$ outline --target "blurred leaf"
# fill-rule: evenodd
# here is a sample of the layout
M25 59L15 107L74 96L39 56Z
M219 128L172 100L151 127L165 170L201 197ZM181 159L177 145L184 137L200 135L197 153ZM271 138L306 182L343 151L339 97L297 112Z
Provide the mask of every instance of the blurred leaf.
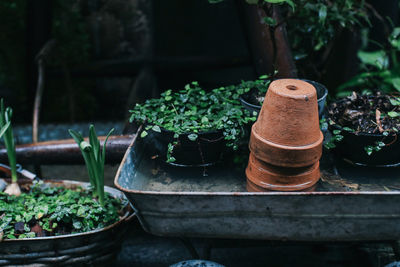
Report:
M381 50L377 50L379 51L368 52L364 51L359 51L357 54L362 63L376 67L379 69L385 69L388 67L389 61L387 56L386 55L385 51Z
M320 8L318 16L319 16L319 21L323 24L325 23L327 15L327 7L326 5L322 5L324 6L320 6L322 7Z
M267 17L269 16L265 17L264 16L264 21L267 25L271 26L275 26L277 22L276 21L276 20L271 17Z

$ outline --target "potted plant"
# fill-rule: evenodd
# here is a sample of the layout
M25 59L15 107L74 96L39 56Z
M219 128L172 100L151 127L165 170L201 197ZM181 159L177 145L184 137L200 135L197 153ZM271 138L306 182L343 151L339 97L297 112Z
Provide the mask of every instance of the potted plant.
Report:
M216 163L221 155L222 149L226 146L235 150L238 146L240 139L244 134L243 128L247 123L256 119L249 111L242 109L238 96L243 92L235 90L235 86L221 87L207 92L201 88L197 82L193 82L185 86L185 89L175 92L168 90L162 93L160 98L147 100L144 104L137 104L131 112L130 121L145 124L145 128L141 133L141 137L145 137L150 134L160 158L170 164L182 166L206 166Z
M80 147L86 161L91 184L72 181L33 180L20 178L16 181L17 173L17 168L10 166L11 184L17 184L20 190L19 194L12 194L8 192L0 192L0 234L2 242L0 244L0 265L39 264L57 264L66 265L88 263L97 264L113 258L117 254L126 226L125 222L132 216L128 201L120 191L104 186L105 139L102 150L93 126L91 126L89 142L84 141L80 134L70 131ZM8 129L11 129L10 108L5 109L1 110L9 112L1 114L1 118L7 118ZM11 149L8 151L11 165L16 162L15 153L10 153ZM13 139L12 135L8 136L4 133L4 137ZM0 134L7 131L3 127Z
M332 132L332 137L326 144L326 148L334 148L336 153L345 159L358 165L381 166L395 166L400 165L400 142L398 135L400 128L400 99L396 91L400 91L400 66L398 62L398 55L400 51L400 28L395 28L388 38L388 44L378 51L359 51L358 56L361 62L361 67L363 71L338 88L337 96L351 95L330 104L329 117L327 123ZM350 90L362 88L362 93L351 92Z
M326 149L334 148L335 153L346 160L357 165L380 166L393 166L400 165L400 140L397 135L400 129L400 98L392 95L377 93L374 95L363 95L355 93L350 96L335 102L330 105L328 110L329 116L328 123L333 136L330 139L325 145Z

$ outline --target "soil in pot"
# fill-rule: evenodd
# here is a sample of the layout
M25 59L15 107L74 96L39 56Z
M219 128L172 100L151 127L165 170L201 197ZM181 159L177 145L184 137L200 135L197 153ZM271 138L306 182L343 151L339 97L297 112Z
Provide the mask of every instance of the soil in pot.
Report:
M121 200L113 197L109 194L105 192L105 207L102 207L99 203L93 196L91 192L79 186L64 187L57 183L53 184L44 182L40 182L32 184L31 181L20 182L22 193L19 197L6 195L4 192L0 192L0 212L1 223L0 227L2 230L4 239L18 239L51 236L56 236L69 234L86 232L105 227L119 221L126 203L122 203Z
M352 96L342 99L331 104L328 109L329 117L329 127L333 134L332 140L338 141L334 143L330 141L325 145L329 148L334 148L335 153L348 161L358 165L381 166L388 166L395 165L400 163L400 141L398 137L400 126L400 99L399 97L378 93L374 96L370 95L360 95L353 92Z

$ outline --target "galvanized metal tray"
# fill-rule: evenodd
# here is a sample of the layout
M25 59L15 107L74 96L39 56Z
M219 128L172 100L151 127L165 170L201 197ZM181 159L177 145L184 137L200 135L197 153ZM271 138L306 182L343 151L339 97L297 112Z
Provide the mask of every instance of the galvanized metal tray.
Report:
M150 233L162 236L197 237L308 241L331 241L396 240L400 239L400 168L390 168L370 169L348 166L344 163L334 161L329 155L324 155L321 164L322 175L315 192L274 192L252 193L246 191L246 179L243 168L237 168L233 165L222 164L205 169L191 169L167 166L156 159L147 138L135 138L126 153L115 178L115 185L127 195L134 207L136 213L144 229ZM203 175L206 170L207 176Z

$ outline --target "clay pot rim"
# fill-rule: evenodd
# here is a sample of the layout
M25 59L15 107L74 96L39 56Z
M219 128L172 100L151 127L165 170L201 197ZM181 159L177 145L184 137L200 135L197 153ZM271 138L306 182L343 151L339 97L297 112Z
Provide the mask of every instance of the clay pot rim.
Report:
M257 166L253 164L252 165L260 171L274 176L283 176L293 178L299 177L311 174L317 168L319 168L319 161L317 161L317 162L313 164L312 168L304 172L299 173L294 175L288 174L284 174L280 175L263 168L261 166ZM251 156L258 160L254 155ZM249 164L250 166L250 162L249 160Z
M295 190L289 190L285 191L281 190L272 190L265 188L259 186L255 184L251 181L247 179L246 183L247 183L246 187L247 187L248 192L257 193L278 193L282 194L282 192L291 194L292 193L314 192L315 192L317 182L309 187L303 189ZM249 190L249 185L251 190Z
M222 129L218 129L212 128L213 129L203 131L193 132L195 131L187 132L186 132L178 134L180 136L186 136L192 134L202 135L207 134L219 134L223 135L223 131ZM158 126L160 129L162 134L162 132L163 132L171 134L175 134L176 132L166 129L165 128L154 123L147 123L143 125L145 126L149 125L150 126Z
M260 181L260 184L259 184L255 182L251 179L247 177L247 180L257 186L261 187L266 190L277 191L299 191L307 189L315 185L320 179L320 175L319 175L315 178L306 182L301 184L291 185L275 185ZM247 172L246 170L246 174L247 176Z
M297 151L312 149L319 145L323 142L324 137L322 132L323 131L319 130L320 135L318 140L315 142L310 144L299 146L291 146L278 144L263 138L259 135L252 129L251 132L251 134L253 134L255 138L267 145L280 149L287 150L299 150ZM253 128L255 125L255 124L251 127Z
M281 190L294 190L300 188L300 190L310 187L316 183L317 183L320 178L319 161L314 164L314 165L312 169L306 172L297 175L285 176L289 179L290 179L301 176L307 177L308 176L313 178L302 183L292 184L272 184L262 180L263 179L256 179L257 176L251 175L254 173L249 171L249 167L247 167L245 172L247 179L257 186L264 188L270 188L270 190L277 190L273 188L286 188ZM317 177L310 176L315 172L319 174L315 176ZM278 176L273 173L271 173L273 177L274 176ZM271 172L265 171L269 174ZM260 167L256 169L260 170ZM254 164L253 167L255 167Z

